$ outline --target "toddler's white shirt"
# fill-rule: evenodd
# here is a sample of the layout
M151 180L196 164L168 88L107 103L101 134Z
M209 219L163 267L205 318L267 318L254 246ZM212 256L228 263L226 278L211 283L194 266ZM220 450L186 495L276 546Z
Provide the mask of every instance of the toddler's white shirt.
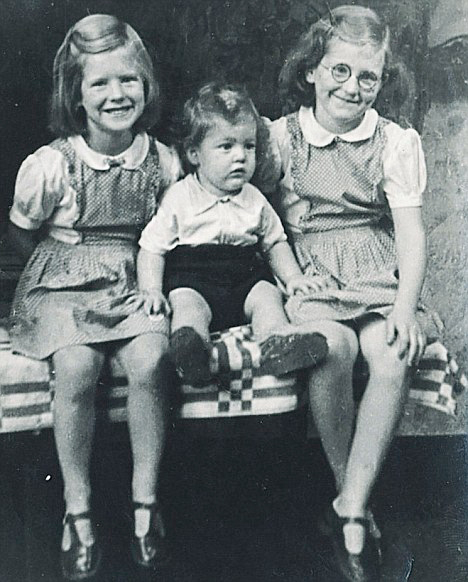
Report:
M277 243L287 239L280 219L267 200L256 187L247 183L238 194L219 197L211 193L202 186L195 175L190 174L182 180L170 187L164 195L157 213L143 230L139 243L142 248L152 253L163 255L179 245L199 246L205 244L218 244L248 246L259 243L262 251L267 252Z

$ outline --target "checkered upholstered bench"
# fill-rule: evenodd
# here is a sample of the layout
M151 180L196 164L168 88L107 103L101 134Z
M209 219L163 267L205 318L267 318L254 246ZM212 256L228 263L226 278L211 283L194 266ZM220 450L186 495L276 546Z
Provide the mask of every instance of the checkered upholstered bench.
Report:
M293 411L299 407L300 390L295 375L291 374L279 378L263 375L259 367L260 351L258 345L250 339L250 327L244 326L213 335L213 340L217 346L218 367L220 371L220 385L211 385L201 389L195 389L187 385L181 386L179 416L183 418L207 418L275 414ZM35 360L15 354L11 351L8 334L5 328L0 328L0 433L27 430L36 430L52 426L53 388L53 370L48 362ZM127 383L121 369L116 360L111 360L104 381L100 384L97 395L97 409L111 421L126 421Z
M200 390L183 384L179 396L179 417L187 419L216 418L279 414L294 411L305 402L303 389L294 374L281 377L265 376L259 366L260 351L258 346L251 338L250 326L241 326L212 336L217 348L218 365L220 372L220 383ZM435 343L429 345L416 373L400 428L400 434L456 434L466 431L465 412L466 379L441 343ZM53 371L47 362L30 359L13 353L10 346L8 332L0 326L0 433L42 429L52 426L53 394ZM126 380L116 362L111 360L105 381L100 383L97 398L97 412L112 422L126 421Z

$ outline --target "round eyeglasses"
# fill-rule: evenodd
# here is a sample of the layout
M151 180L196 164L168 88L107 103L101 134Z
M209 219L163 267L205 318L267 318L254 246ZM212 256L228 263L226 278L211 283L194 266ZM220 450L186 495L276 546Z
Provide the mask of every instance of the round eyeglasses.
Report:
M320 63L318 64L329 71L335 81L341 84L346 82L352 75L351 69L347 64L341 63L329 67ZM362 71L357 77L357 81L360 88L367 91L374 89L378 82L382 80L382 79L370 71Z

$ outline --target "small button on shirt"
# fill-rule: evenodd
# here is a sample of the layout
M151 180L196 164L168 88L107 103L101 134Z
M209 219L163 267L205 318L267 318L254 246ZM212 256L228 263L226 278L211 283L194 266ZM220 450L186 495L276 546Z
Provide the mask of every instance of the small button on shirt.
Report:
M170 187L163 197L157 213L145 228L139 242L141 247L151 253L163 255L180 245L197 246L205 244L218 244L248 246L259 243L261 250L266 253L277 243L287 239L280 219L269 203L257 188L250 184L245 184L239 193L219 197L211 193L202 186L195 175L190 174L182 180Z

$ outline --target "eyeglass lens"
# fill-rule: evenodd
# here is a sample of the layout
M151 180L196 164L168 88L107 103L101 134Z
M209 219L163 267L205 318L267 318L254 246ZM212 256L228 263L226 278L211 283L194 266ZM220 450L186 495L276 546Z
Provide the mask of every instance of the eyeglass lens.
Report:
M345 64L338 64L330 68L333 77L336 82L342 83L346 82L351 76L351 70L349 66ZM373 72L365 71L361 73L357 78L359 86L363 89L371 89L375 86L379 79Z

